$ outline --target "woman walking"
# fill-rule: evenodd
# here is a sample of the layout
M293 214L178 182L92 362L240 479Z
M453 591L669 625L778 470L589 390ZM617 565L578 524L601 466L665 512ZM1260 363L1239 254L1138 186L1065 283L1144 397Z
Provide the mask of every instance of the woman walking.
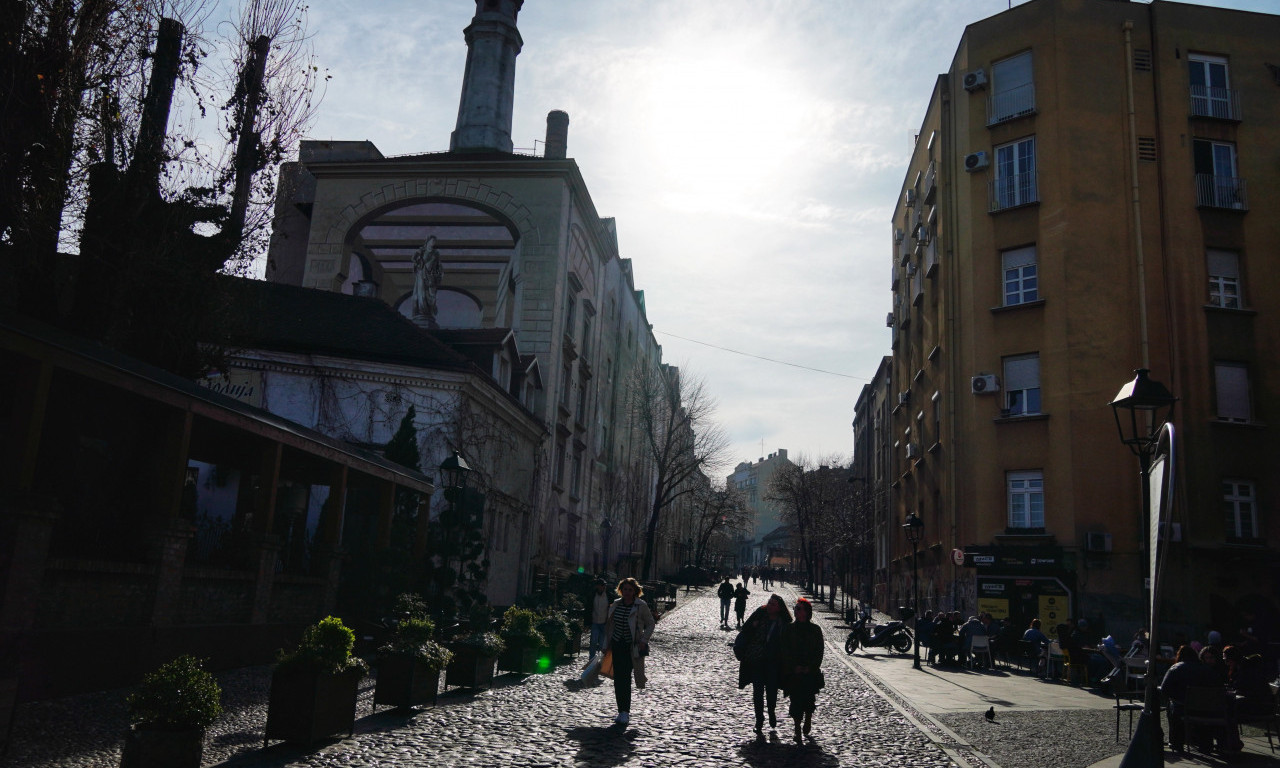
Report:
M790 698L789 713L794 722L794 738L797 743L802 742L802 736L810 733L812 725L812 715L816 706L816 693L822 685L820 666L824 647L822 631L813 621L813 609L810 601L800 597L795 604L795 622L784 627L782 634L783 687Z
M740 663L738 682L739 690L751 683L755 718L755 734L762 735L766 702L771 730L776 727L776 705L782 667L782 649L781 638L783 628L791 622L792 618L781 597L773 595L766 604L756 609L747 620L734 645L734 652Z
M633 669L637 687L644 688L646 681L644 670L644 657L648 655L648 642L654 630L655 623L651 612L644 601L638 599L644 592L635 578L627 577L618 582L617 591L621 596L610 605L606 622L605 650L612 650L615 695L618 711L615 722L624 725L628 724L631 701L631 681Z
M734 592L736 620L736 628L741 629L744 621L747 599L751 593L747 590L745 581L736 587Z

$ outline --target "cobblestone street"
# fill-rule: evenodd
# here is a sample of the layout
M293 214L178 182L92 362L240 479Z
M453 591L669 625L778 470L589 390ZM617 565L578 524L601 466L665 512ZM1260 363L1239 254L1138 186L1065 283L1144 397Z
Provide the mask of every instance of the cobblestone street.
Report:
M573 765L606 768L613 766L950 766L957 765L886 698L875 692L847 662L837 645L844 637L830 614L818 613L829 644L823 666L828 685L819 698L812 739L802 746L791 742L785 699L779 699L779 729L757 740L749 691L736 687L737 664L728 645L736 633L718 628L718 600L708 591L681 596L681 606L661 619L651 648L648 689L635 692L631 723L625 728L611 723L615 710L611 681L583 688L577 681L578 666L571 663L543 676L501 675L493 691L471 693L454 690L441 696L439 705L408 716L384 710L370 717L368 690L361 699L355 737L327 743L311 751L280 744L261 750L265 689L257 692L257 704L235 707L212 729L207 742L205 765L246 766L504 766L512 768ZM58 704L29 708L15 725L15 743L3 765L36 768L118 765L121 719L116 695L101 694L97 706L116 729L99 736L111 743L75 746L76 736L57 720ZM758 589L748 603L752 608L763 602L766 593ZM791 602L796 593L784 585L781 589Z

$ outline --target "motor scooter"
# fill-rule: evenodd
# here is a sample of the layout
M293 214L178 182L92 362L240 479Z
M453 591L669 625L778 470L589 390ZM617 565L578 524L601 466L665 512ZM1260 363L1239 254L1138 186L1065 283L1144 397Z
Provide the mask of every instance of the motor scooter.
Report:
M904 623L914 616L914 610L908 607L902 607L898 610L902 619L869 627L870 613L865 613L855 621L846 641L845 648L847 654L851 655L860 648L887 647L898 653L906 653L911 650L914 639Z

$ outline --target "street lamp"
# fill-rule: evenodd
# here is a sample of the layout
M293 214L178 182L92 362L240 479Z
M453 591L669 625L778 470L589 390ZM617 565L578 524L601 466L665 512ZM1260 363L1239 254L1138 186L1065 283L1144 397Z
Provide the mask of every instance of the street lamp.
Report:
M463 560L461 549L463 538L462 520L460 514L465 494L468 477L472 470L458 450L454 450L452 455L445 458L439 466L441 480L444 487L444 497L450 506L451 516L457 529L459 539L458 566L458 584L462 582L463 568Z
M915 612L913 625L915 629L914 635L913 668L917 670L921 669L918 627L919 619L918 552L918 545L921 540L923 532L923 521L914 513L909 513L903 526L913 551L913 607Z
M1162 384L1147 377L1150 370L1144 368L1135 370L1135 378L1123 386L1111 403L1121 441L1139 458L1141 502L1141 527L1139 540L1149 535L1151 520L1150 467L1162 429L1171 416L1177 398ZM1133 768L1137 766L1163 766L1163 735L1159 719L1159 698L1154 660L1157 647L1155 581L1151 585L1151 603L1146 682L1143 709L1136 734L1121 763L1121 768ZM1153 546L1148 556L1154 558L1157 554Z

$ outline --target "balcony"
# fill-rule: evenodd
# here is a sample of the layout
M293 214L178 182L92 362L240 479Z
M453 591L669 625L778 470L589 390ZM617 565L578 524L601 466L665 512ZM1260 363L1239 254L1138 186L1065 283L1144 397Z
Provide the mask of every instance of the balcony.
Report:
M988 127L1036 113L1034 86L1029 83L1010 90L991 94L987 102L988 112L987 123Z
M926 277L932 277L935 273L938 263L938 248L936 238L930 240L924 254L924 273Z
M1200 173L1196 175L1196 207L1244 211L1248 210L1245 180L1241 178Z
M1192 85L1190 89L1190 114L1194 117L1203 117L1231 121L1239 121L1241 117L1238 91L1232 89Z
M924 200L925 204L933 204L936 198L936 181L937 175L936 164L936 160L931 160L924 175L923 185L924 191Z
M994 212L1039 202L1036 174L1032 173L1012 174L997 178L989 183L989 211Z

